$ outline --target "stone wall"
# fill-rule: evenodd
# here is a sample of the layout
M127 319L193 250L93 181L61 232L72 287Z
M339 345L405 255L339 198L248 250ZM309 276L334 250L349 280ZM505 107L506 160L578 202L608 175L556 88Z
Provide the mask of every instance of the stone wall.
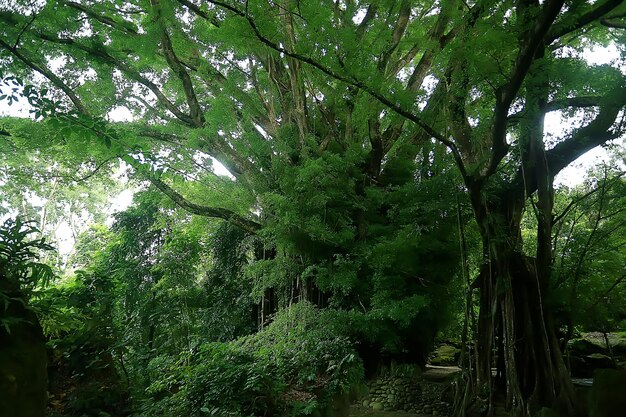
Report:
M446 416L450 413L450 404L444 400L443 393L449 385L445 383L437 383L415 378L393 377L380 377L367 383L369 393L362 400L362 405L376 410L395 411L402 411L435 415Z

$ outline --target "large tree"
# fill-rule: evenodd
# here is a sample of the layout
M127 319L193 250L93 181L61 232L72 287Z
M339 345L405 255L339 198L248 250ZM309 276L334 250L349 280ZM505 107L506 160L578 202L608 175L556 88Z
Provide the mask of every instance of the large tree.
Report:
M575 400L555 335L549 305L544 303L550 278L553 192L552 180L560 170L588 150L623 135L621 119L626 101L626 79L615 65L592 66L583 57L590 46L614 42L623 57L624 7L621 0L422 1L234 0L76 1L53 0L36 7L17 1L2 7L0 41L2 69L48 89L26 91L47 125L31 128L39 134L46 128L86 145L95 137L126 160L181 207L195 214L224 219L248 232L279 241L291 260L301 260L296 286L304 298L311 298L306 274L323 275L319 260L328 258L326 288L338 295L366 275L389 277L379 262L366 263L370 244L393 266L398 248L383 243L390 235L380 232L421 200L406 192L407 183L446 176L448 157L455 163L470 201L483 242L484 263L473 285L480 293L477 371L467 390L480 396L483 388L503 387L507 407L517 413L536 412L541 406L557 406L574 414ZM536 256L523 256L520 222L529 199L538 217ZM411 227L422 232L435 225L419 218L429 211L414 206L411 221L398 220L396 238ZM544 133L545 114L561 110L566 128L557 136ZM134 114L134 122L111 124L105 116L120 105ZM209 156L221 162L235 178L231 181L212 176ZM342 273L355 257L362 259L356 275ZM419 286L423 271L409 264L409 275ZM493 351L498 351L498 380L492 380Z

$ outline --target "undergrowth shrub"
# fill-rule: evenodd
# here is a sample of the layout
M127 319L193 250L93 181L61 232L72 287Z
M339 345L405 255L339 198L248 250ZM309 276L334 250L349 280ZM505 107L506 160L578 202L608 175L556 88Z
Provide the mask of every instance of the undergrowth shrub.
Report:
M152 361L148 370L154 381L148 389L150 397L143 407L143 415L171 417L215 415L222 416L295 416L322 413L336 395L346 394L363 379L363 370L361 362L347 338L336 335L329 319L309 303L299 303L277 314L273 322L259 333L226 343L207 343L192 355L187 354L175 359L158 358Z

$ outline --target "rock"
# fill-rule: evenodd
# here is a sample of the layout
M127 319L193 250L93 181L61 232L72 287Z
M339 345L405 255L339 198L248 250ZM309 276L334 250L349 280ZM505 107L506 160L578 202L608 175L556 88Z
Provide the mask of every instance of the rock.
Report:
M585 356L585 362L595 369L607 369L605 368L611 369L615 367L614 363L610 357L606 355L598 353L593 354Z
M593 369L590 366L582 357L574 356L570 356L568 360L569 362L569 367L571 371L571 375L576 377L587 378L591 377L593 373Z
M371 403L371 408L376 411L382 411L384 408L383 404L379 402L375 402Z
M614 338L611 338L610 341L611 345L614 355L626 356L626 333L621 332L619 333L614 333Z
M584 356L589 355L595 353L600 353L605 354L607 353L605 344L602 335L599 336L594 333L586 333L582 337L578 339L574 339L568 342L568 346L570 353L574 356Z
M433 416L437 416L438 415L438 411L437 410L433 410L432 413Z
M368 400L364 400L362 403L363 407L367 407L365 408L369 407L370 403L370 401Z

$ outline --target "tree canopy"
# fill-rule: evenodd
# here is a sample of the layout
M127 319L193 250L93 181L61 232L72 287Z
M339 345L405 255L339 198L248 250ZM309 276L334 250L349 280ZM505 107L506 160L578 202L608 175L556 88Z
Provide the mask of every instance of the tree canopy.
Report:
M59 149L61 166L97 170L117 157L133 168L133 175L169 199L158 207L147 202L118 220L118 231L140 229L123 262L142 284L158 286L167 269L154 274L155 254L167 254L169 240L152 235L170 224L156 221L165 213L185 224L192 215L228 222L218 233L231 249L209 249L201 244L196 253L166 264L194 262L204 250L218 259L214 279L229 283L228 291L238 292L237 276L250 281L260 327L277 311L302 300L333 309L343 320L344 331L362 341L360 353L375 352L409 353L423 361L436 331L450 316L444 300L465 285L468 315L475 301L480 311L476 323L478 355L461 410L474 402L491 408L494 395L483 395L485 387L504 390L507 408L518 413L536 413L544 405L576 414L576 399L562 359L554 319L559 309L549 302L563 268L555 272L554 249L570 245L558 233L567 221L572 233L580 231L572 212L556 217L553 179L564 167L592 148L623 139L626 98L624 1L544 0L496 1L224 0L78 1L52 0L38 3L11 1L0 4L0 97L10 104L22 96L32 105L32 119L0 120L1 145L24 151L24 142L34 140L40 149ZM592 47L614 47L618 54L610 64L596 65L585 57ZM545 116L559 111L564 128L557 134L546 134ZM534 213L533 233L522 234L524 213ZM581 273L582 261L557 266ZM598 231L594 231L580 250L582 260ZM466 240L480 241L480 249L471 255ZM123 122L111 116L123 110L131 115ZM240 333L250 324L245 321L230 324ZM230 175L215 174L218 161ZM249 308L245 301L232 308Z

